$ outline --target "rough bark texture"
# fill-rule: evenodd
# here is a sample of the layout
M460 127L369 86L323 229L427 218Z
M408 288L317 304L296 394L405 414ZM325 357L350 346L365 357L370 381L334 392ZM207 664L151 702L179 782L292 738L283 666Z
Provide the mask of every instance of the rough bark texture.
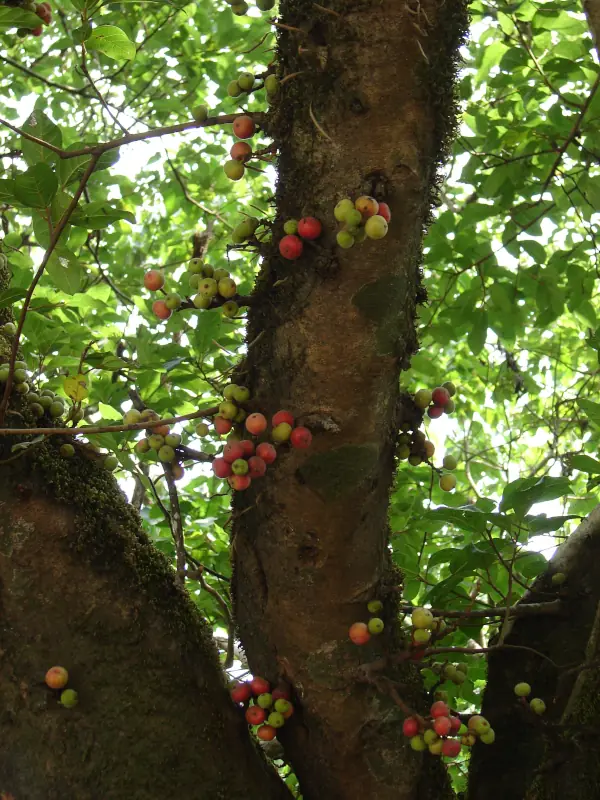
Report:
M321 12L311 3L287 0L281 2L282 23L298 30L282 29L280 40L281 75L300 73L285 84L270 129L280 147L277 240L284 218L313 214L323 221L326 234L293 263L271 254L258 281L265 298L250 310L249 340L253 342L245 366L256 406L268 414L288 408L315 432L311 450L285 453L258 486L237 498L234 536L236 617L252 669L273 680L282 675L294 684L300 710L282 732L282 741L300 779L305 800L443 798L450 795L440 762L410 752L401 734L402 715L387 696L356 680L358 666L398 647L392 586L399 580L389 569L387 503L394 472L395 438L403 417L398 374L416 348L414 314L420 296L419 269L422 234L428 219L437 167L454 124L453 84L456 54L468 20L462 2L408 4L401 0L373 4L356 0L335 5L341 16ZM389 203L393 214L388 237L343 250L335 246L334 205L343 197L367 193ZM379 595L385 600L389 631L362 649L347 641L349 624L366 618L365 602ZM390 675L403 681L402 695L419 705L420 679L415 668Z
M249 739L244 722L229 701L211 637L187 595L176 586L171 568L140 530L136 514L127 505L111 475L81 454L68 460L57 457L58 442L52 441L0 469L0 789L20 800L154 800L170 797L193 800L288 798L290 794ZM69 686L79 692L80 704L69 711L58 704L58 693L45 687L45 670L54 665L64 665L70 672ZM0 445L0 458L7 458L7 438Z
M538 580L523 602L541 601L561 597L565 609L559 617L519 618L504 643L529 647L550 658L556 666L532 652L516 650L499 651L490 658L488 680L482 711L497 733L493 748L478 745L474 748L470 769L469 800L543 800L587 798L597 798L600 784L600 762L598 758L598 698L600 694L600 673L598 669L598 606L600 599L600 505L590 515L558 550L546 574ZM518 681L530 682L533 690L532 696L541 697L547 703L547 713L542 717L534 716L515 699L513 688ZM550 576L560 571L567 575L567 582L559 587L552 587ZM587 661L593 667L582 671L575 668Z

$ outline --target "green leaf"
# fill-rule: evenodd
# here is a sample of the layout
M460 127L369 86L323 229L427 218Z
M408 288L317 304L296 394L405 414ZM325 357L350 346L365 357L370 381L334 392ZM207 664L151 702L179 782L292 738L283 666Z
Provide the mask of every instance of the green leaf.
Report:
M41 20L35 13L22 9L24 8L0 6L0 31L6 31L15 28L22 28L33 29L41 26Z
M46 270L54 285L59 289L70 295L74 294L79 291L82 287L84 276L84 271L80 263L74 258L61 258L56 253L52 253L47 264Z
M27 293L25 290L17 288L8 288L0 292L0 308L5 308L24 298Z
M589 474L600 474L600 462L593 458L583 454L575 455L570 458L570 465L576 469Z
M578 515L568 515L548 517L544 514L526 518L531 533L537 535L558 530L564 526L566 522L572 519L578 519Z
M473 355L476 356L480 353L484 346L486 341L488 325L488 313L482 310L474 311L475 318L467 338L468 344Z
M27 207L40 208L45 208L49 206L58 188L58 180L51 167L43 162L31 167L25 172L18 175L15 180L14 185L15 195L20 202Z
M35 110L23 126L24 131L41 140L60 148L62 144L62 134L60 130L43 112ZM31 166L41 163L54 164L58 161L59 156L49 149L22 136L21 143L24 160Z
M126 220L135 224L135 215L125 209L113 207L108 202L95 202L87 205L81 206L74 212L70 220L73 225L93 230L97 230L106 228L115 222L121 220Z
M600 404L594 402L586 399L581 398L577 400L578 406L584 411L590 423L595 427L600 428Z
M14 204L16 200L14 193L14 180L0 180L0 203L10 205Z
M557 477L545 476L539 480L534 478L526 479L519 479L507 485L504 490L500 507L502 511L512 508L518 516L523 516L531 506L537 503L553 500L571 493L571 482L565 477Z
M96 50L115 60L131 60L135 58L136 50L134 43L128 38L124 31L115 26L99 26L93 30L91 34L85 43L88 50Z

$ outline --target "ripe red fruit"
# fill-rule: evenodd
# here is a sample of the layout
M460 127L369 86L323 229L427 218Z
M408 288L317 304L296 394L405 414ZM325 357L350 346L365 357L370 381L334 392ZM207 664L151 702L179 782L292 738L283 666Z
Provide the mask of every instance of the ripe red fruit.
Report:
M275 427L281 423L287 423L293 427L294 423L294 419L293 415L289 411L282 410L273 415L271 422L272 427Z
M230 155L232 159L244 162L248 160L252 155L252 149L248 143L244 142L236 142L232 147L230 151Z
M259 457L268 465L274 462L277 456L277 453L275 448L272 444L264 442L266 443L260 443L256 448L256 455Z
M218 458L214 459L212 463L212 470L216 477L221 478L226 478L230 477L232 473L230 464L223 458Z
M259 727L257 731L258 738L264 741L271 741L275 738L276 734L276 729L272 726L265 724Z
M289 260L295 260L301 256L303 249L303 245L302 241L298 236L291 234L282 237L279 243L279 253L285 258Z
M442 755L453 758L457 756L460 752L461 748L461 743L457 740L448 739L442 742Z
M250 685L252 692L255 696L260 696L258 695L269 693L271 688L269 682L265 679L261 677L257 676L250 681Z
M252 479L256 478L261 477L265 474L267 466L264 460L257 456L251 456L248 460L249 470L248 474Z
M403 734L408 737L416 736L419 732L419 724L417 720L413 717L409 717L404 720L403 727Z
M238 443L242 447L243 453L243 457L247 458L252 455L253 455L255 447L253 442L250 440L243 440Z
M354 644L361 645L366 644L370 640L371 636L365 623L361 622L356 622L349 628L349 637Z
M31 30L32 35L37 37L41 36L44 27L40 26Z
M233 422L222 417L217 415L214 418L213 422L215 430L218 435L223 435L229 433L233 426Z
M449 706L443 701L436 701L431 705L430 712L431 716L435 719L441 717L449 717L450 713Z
M272 691L272 698L274 703L279 699L284 699L290 701L291 697L291 692L286 688L278 687Z
M143 280L145 288L151 291L156 291L162 288L165 282L164 275L160 271L156 270L151 270L144 274L144 280Z
M230 464L237 459L242 459L244 456L244 449L239 441L233 441L226 444L223 450L222 457L226 462Z
M286 720L290 718L293 714L294 712L294 708L290 703L290 705L287 711L283 712L283 716Z
M65 687L68 681L68 672L64 667L56 666L48 670L45 677L45 681L48 687L54 689L61 689Z
M379 207L378 214L384 218L387 223L389 223L391 219L391 211L388 204L384 202L380 202Z
M243 115L236 118L233 123L233 132L239 139L246 139L251 137L255 131L255 124L251 117Z
M239 682L231 689L230 694L232 700L236 703L243 703L247 702L250 698L252 694L251 688L249 682Z
M234 490L238 491L242 491L248 489L251 484L251 478L249 474L243 475L231 475L228 479L229 484Z
M311 240L320 237L322 230L322 225L320 221L314 217L304 217L298 221L298 235L303 238Z
M444 716L440 716L434 719L433 727L436 733L440 736L446 736L450 733L451 729L451 722L449 718Z
M246 428L252 435L258 435L265 431L267 427L267 421L264 415L257 413L253 413L248 416L245 422Z
M266 717L266 711L257 705L254 705L249 707L246 711L245 716L247 722L251 725L260 725L265 721Z
M444 407L447 405L451 398L448 390L443 387L436 387L432 393L432 401L435 406Z
M172 310L168 308L164 300L158 300L153 303L152 308L154 315L163 321L169 319L172 313Z
M310 445L312 441L312 434L306 427L300 426L292 430L290 437L290 442L293 447L299 449L307 449Z
M460 718L456 716L452 716L450 717L451 729L451 734L456 734L460 728L462 723L461 722Z
M432 419L436 419L442 416L444 412L443 407L434 405L429 407L427 412L429 417Z

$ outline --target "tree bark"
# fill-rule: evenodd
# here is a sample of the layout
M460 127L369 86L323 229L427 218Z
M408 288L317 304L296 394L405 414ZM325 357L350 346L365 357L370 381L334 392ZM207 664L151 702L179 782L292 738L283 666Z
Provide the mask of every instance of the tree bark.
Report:
M176 585L172 569L141 531L137 514L127 505L111 474L86 457L81 447L73 460L58 457L59 442L53 439L0 468L0 790L20 800L158 800L167 797L194 800L290 798L289 792L249 738L246 725L228 697L210 633L186 593ZM64 665L70 673L69 685L79 693L79 704L71 710L58 704L59 694L47 688L43 680L48 667ZM10 437L0 440L0 459L9 457Z
M597 710L600 682L598 655L600 584L600 509L599 505L558 550L546 574L540 577L522 602L537 602L560 597L564 611L557 617L522 617L515 621L504 643L528 647L533 651L517 650L498 651L490 657L488 676L482 711L497 732L494 746L475 745L470 766L469 800L546 800L596 797L600 778L597 741L600 734ZM547 713L541 718L533 714L514 697L513 686L520 681L531 683L533 696L542 698L547 704ZM567 575L566 583L558 587L552 585L551 575L558 572Z
M295 262L286 262L271 251L259 278L259 297L249 314L249 350L243 379L253 390L253 405L267 414L287 408L314 432L312 449L283 454L261 482L236 498L233 534L235 614L252 670L270 679L287 678L297 691L298 712L280 735L300 780L305 800L442 798L451 796L440 762L411 752L401 734L402 713L385 694L357 680L358 666L399 648L401 639L394 623L398 578L389 567L387 505L395 468L394 451L398 426L415 414L402 405L398 376L416 348L414 320L417 303L423 299L419 270L422 234L429 216L439 164L453 130L455 59L468 22L462 2L408 4L401 0L373 4L355 0L338 4L341 15L322 12L311 3L283 0L279 54L282 76L290 75L269 128L280 150L275 242L280 239L285 218L312 214L324 222L325 234ZM335 243L334 206L343 196L373 195L391 205L392 219L388 237L342 250ZM347 633L352 622L366 619L366 602L377 596L385 601L386 632L362 649L350 644ZM401 694L416 706L423 703L420 677L414 667L385 674L402 682Z

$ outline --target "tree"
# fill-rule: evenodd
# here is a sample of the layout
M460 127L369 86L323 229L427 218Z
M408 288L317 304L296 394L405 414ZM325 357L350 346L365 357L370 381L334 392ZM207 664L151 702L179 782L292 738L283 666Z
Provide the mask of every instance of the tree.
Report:
M599 77L590 34L599 16L593 2L583 12L567 3L471 4L471 40L464 3L279 2L225 4L65 2L54 8L11 0L0 6L3 96L0 273L0 608L2 612L0 791L13 800L51 798L379 798L594 798L597 784L598 588L595 432L600 425L595 224L600 170L596 126ZM265 679L292 703L276 724L247 728L273 702L258 682L229 698L225 683L248 673Z

